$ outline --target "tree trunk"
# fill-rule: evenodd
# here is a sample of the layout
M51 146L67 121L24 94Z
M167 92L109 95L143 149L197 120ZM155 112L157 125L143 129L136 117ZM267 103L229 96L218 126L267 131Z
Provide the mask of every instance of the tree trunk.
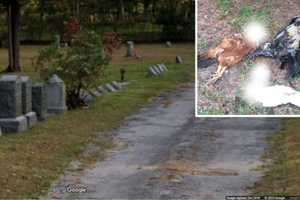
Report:
M20 18L20 6L17 0L11 0L13 1L9 1L7 8L8 28L8 35L9 43L8 41L9 59L9 65L7 69L8 72L12 72L21 71L20 62L19 49L20 51L20 43L18 35L19 30Z
M40 26L41 26L39 35L39 39L43 39L42 38L44 27L44 12L45 4L45 0L40 0Z
M148 9L150 4L150 0L144 0L144 20L145 22L149 22L149 10Z
M124 20L125 16L125 9L124 4L124 0L120 0L119 4L120 3L119 7L120 6L119 10L120 8L119 12L120 14L119 18L120 20Z

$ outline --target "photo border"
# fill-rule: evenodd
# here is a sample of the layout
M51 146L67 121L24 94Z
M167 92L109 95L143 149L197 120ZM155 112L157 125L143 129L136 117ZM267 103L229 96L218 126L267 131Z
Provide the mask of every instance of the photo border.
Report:
M195 0L195 45L195 94L195 117L198 118L300 118L300 115L199 115L198 112L198 105L197 107L198 101L198 0Z

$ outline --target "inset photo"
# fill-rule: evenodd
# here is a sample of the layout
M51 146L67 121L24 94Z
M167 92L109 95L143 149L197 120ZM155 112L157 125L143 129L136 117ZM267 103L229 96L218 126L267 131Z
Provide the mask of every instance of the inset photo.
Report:
M196 113L197 117L214 116L248 116L267 116L294 117L300 115L300 51L299 47L300 39L300 1L290 1L222 0L198 0L197 11L198 16L197 27L197 47L196 98Z

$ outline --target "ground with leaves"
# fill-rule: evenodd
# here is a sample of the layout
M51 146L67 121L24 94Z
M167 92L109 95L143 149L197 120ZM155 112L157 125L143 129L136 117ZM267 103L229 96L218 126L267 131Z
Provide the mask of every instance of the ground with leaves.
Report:
M213 1L203 0L199 0L198 9L198 52L203 53L220 42L224 36L230 35L234 33L239 32L242 25L244 23L253 16L260 20L266 22L270 31L272 36L278 32L281 27L285 26L292 17L299 15L300 5L297 0L281 1L277 0L271 1L260 1L260 2L249 0L217 0ZM212 66L205 69L198 69L198 102L197 111L199 115L216 115L233 114L244 115L273 114L279 115L286 114L300 114L300 109L292 105L284 105L269 109L258 106L250 105L235 97L240 97L242 92L243 84L247 79L249 73L254 63L251 63L246 60L233 67L214 85L207 84L209 78L216 70L217 65ZM287 71L279 69L280 64L278 61L269 59L258 59L254 62L265 62L271 67L272 75L272 83L278 84L289 85L285 78ZM292 81L296 87L300 85L299 78Z

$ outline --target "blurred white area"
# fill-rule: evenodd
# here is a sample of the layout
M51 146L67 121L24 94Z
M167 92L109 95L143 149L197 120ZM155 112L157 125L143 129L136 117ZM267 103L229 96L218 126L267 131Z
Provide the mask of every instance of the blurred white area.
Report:
M267 65L263 64L257 64L251 72L248 82L246 84L244 92L244 97L247 102L251 104L260 103L265 107L274 107L285 104L290 103L300 107L300 92L297 91L290 87L279 85L270 86L269 84L270 82L271 72Z
M253 46L256 47L260 45L267 40L269 35L268 30L265 25L259 22L255 21L251 21L243 27L243 34L245 37L248 43L249 43Z

